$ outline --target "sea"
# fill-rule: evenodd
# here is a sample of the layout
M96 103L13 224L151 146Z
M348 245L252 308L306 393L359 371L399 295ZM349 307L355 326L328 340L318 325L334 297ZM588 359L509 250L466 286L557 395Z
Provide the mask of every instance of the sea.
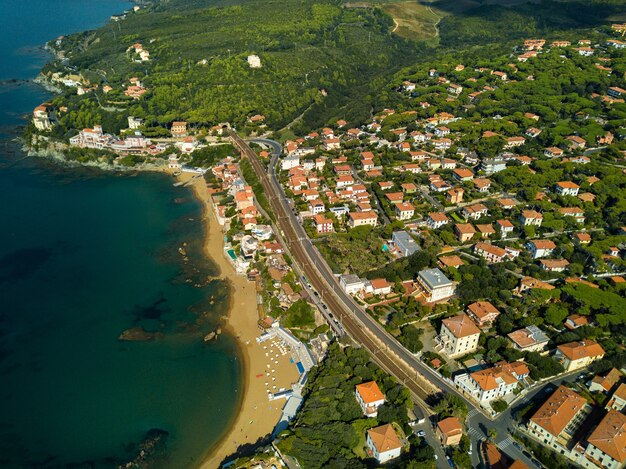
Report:
M113 174L93 169L64 167L42 158L25 157L14 140L31 109L50 98L50 94L30 81L51 57L42 49L45 42L59 36L96 27L132 5L118 0L0 0L0 245L0 467L114 467L135 459L142 448L153 448L144 467L193 468L226 431L236 415L242 389L242 371L236 343L227 333L206 344L202 337L216 328L228 310L229 287L217 277L217 267L202 255L201 207L189 188L175 187L170 176L144 173ZM151 340L119 341L120 334L135 327L149 332Z

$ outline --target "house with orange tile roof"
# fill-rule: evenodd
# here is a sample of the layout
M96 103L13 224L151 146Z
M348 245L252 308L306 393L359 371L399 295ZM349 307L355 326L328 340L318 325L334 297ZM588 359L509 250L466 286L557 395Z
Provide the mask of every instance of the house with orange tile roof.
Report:
M616 368L613 368L603 375L596 375L591 381L589 385L589 392L597 392L608 393L612 391L624 377L621 371Z
M369 452L381 465L400 456L402 449L402 444L391 424L387 424L367 430L366 443Z
M432 229L437 229L444 225L449 224L449 219L444 212L431 212L428 216L426 222L428 227Z
M376 213L372 211L368 212L352 212L348 213L348 219L347 223L350 228L367 225L372 226L377 226L378 221L378 217Z
M607 410L610 409L615 410L621 412L626 408L626 383L621 383L614 392L611 397L609 401L605 406Z
M581 187L573 182L569 181L561 181L556 183L554 188L556 193L564 196L568 195L573 196L577 196L580 188Z
M496 263L503 262L507 257L507 251L503 248L486 243L480 242L474 245L473 250L476 254L486 259L490 263Z
M436 348L450 357L455 357L467 354L478 349L478 341L481 331L467 314L461 314L450 318L443 319L439 335L436 339Z
M548 256L556 249L556 245L553 241L549 240L532 240L525 244L532 258L535 259Z
M564 322L564 326L570 330L578 329L576 328L580 327L585 326L589 324L588 317L576 314L571 314L573 315L568 316Z
M605 353L604 349L595 341L589 339L581 341L576 341L564 344L558 346L554 357L562 363L566 371L571 371L585 367L595 361L604 357Z
M580 462L583 467L597 467L605 469L617 469L624 466L626 462L626 415L611 409L605 416L587 439L588 444L584 455L586 459L594 465L587 465L584 460Z
M356 398L364 414L368 417L376 417L378 408L385 403L385 396L381 391L375 381L371 381L357 385L355 391Z
M527 427L530 434L545 446L569 456L573 436L591 411L591 407L584 398L571 389L561 385L541 406L531 417Z
M520 216L520 221L523 226L540 226L543 220L543 216L538 212L534 210L523 210Z
M440 257L437 263L442 269L446 269L450 267L458 268L466 263L457 255L451 255L449 256L444 256Z
M483 327L494 322L495 320L500 314L499 310L489 301L477 301L467 306L466 311L469 316L474 320L479 327Z
M394 204L395 210L396 215L399 220L406 220L411 218L414 216L415 210L414 206L408 202L403 202Z
M476 233L476 230L471 223L459 223L455 224L454 231L459 241L462 243L469 241L473 238Z
M463 436L463 428L460 420L455 417L449 417L437 422L436 433L443 446L455 446L459 444L462 436Z
M493 400L503 398L508 395L512 395L514 390L518 387L519 382L526 378L530 372L527 365L522 362L517 362L509 363L502 361L490 368L486 368L475 372L456 375L454 379L455 385L483 405L487 404Z

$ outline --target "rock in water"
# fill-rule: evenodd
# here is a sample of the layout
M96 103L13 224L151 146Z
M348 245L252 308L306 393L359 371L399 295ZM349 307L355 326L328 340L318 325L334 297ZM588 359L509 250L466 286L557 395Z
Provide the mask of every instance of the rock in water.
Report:
M153 332L147 331L141 327L133 327L135 328L128 329L122 332L118 338L118 340L125 341L149 341L163 337L163 333L157 332Z

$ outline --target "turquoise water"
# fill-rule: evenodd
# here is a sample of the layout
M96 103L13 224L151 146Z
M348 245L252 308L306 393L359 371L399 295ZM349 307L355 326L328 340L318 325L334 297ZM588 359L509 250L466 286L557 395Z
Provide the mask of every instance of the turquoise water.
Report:
M92 467L112 467L135 456L137 445L151 428L168 431L165 450L149 467L190 467L221 434L236 413L240 383L240 370L235 342L226 334L207 346L201 338L214 327L227 308L228 289L221 280L207 281L215 272L215 266L201 256L200 206L187 188L174 188L170 178L159 175L112 175L90 170L67 170L38 159L24 159L8 140L20 117L49 96L35 86L4 82L0 87L0 221L0 463L2 467L56 467L88 462ZM0 18L0 80L32 77L47 57L33 47L61 34L97 26L111 14L120 12L128 4L116 1L40 0L17 3L0 0L3 14ZM120 333L135 326L159 334L155 340L138 342L118 341ZM185 262L178 249L184 245L191 261Z

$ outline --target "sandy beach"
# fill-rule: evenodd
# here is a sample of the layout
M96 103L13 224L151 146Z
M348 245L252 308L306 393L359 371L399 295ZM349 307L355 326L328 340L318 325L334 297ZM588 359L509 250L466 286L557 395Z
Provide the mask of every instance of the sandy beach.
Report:
M243 361L243 392L241 406L233 424L217 444L208 449L202 460L200 466L204 468L217 468L229 456L234 454L240 446L253 443L271 433L281 414L284 400L269 401L267 394L268 390L277 391L273 387L287 387L299 377L296 367L289 362L289 358L276 353L270 353L271 344L257 344L256 339L259 335L256 287L254 282L248 281L244 276L238 275L223 254L223 235L212 208L208 189L203 177L195 177L190 185L203 206L203 217L205 228L205 252L219 267L221 276L230 283L231 289L230 311L226 328L237 340ZM189 181L195 175L183 173L179 178L180 181Z

